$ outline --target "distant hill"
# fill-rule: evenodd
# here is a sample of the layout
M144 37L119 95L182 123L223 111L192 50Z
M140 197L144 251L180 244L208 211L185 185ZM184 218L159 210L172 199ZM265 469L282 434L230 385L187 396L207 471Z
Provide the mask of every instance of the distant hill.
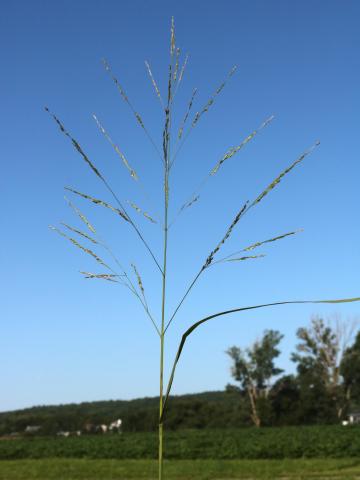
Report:
M38 406L21 410L0 413L0 435L6 435L16 432L23 433L28 426L41 426L39 433L44 435L55 434L60 431L68 431L83 430L86 424L98 425L103 424L107 425L119 418L123 419L123 431L154 431L157 427L159 397L146 397L128 401L120 400L114 400L90 402L52 406ZM177 396L173 396L169 399L166 423L167 429L173 430L183 428L220 428L242 426L250 424L247 403L239 392L214 391Z

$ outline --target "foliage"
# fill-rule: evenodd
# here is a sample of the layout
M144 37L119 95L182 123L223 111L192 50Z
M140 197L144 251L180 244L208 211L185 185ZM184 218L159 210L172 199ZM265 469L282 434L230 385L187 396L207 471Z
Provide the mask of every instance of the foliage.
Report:
M243 352L240 348L234 346L228 349L227 353L233 361L232 374L236 381L240 382L242 388L246 389L249 384L253 384L259 391L266 391L269 387L269 382L273 376L280 374L283 370L276 367L273 360L279 356L280 351L277 347L283 337L278 331L270 330L264 332L262 338L254 343L253 346L247 349Z
M353 344L345 350L340 366L340 372L343 378L345 391L348 398L350 401L350 398L360 398L360 331L359 331Z
M301 385L301 389L304 394L302 400L303 404L308 403L311 409L311 404L315 401L323 403L323 411L329 419L335 415L338 419L342 418L348 407L350 399L350 389L346 387L341 376L341 368L342 358L347 342L350 341L352 332L347 323L337 321L335 325L329 321L325 323L324 319L314 316L311 321L311 325L306 328L298 328L297 335L299 342L296 348L297 352L292 354L292 360L297 364L298 378ZM349 382L350 371L343 366L343 371L347 370ZM352 375L355 380L356 375Z
M305 374L310 370L316 371L316 373L325 386L331 386L337 384L339 376L339 369L337 360L340 347L338 338L335 332L330 325L326 325L323 319L319 317L313 317L311 321L311 326L307 328L300 328L296 331L299 342L296 348L297 352L292 355L293 361L297 363L297 367L299 374Z
M177 364L188 336L202 324L214 318L242 311L292 303L310 303L302 301L280 302L256 305L218 312L198 321L185 331L181 339L167 386L164 382L164 358L165 336L178 311L195 284L203 273L216 263L223 262L237 262L250 259L260 258L264 255L238 255L239 251L219 259L220 251L244 216L273 191L290 172L294 169L319 145L318 141L278 174L252 201L247 201L241 206L236 206L237 212L220 240L210 252L182 297L172 315L167 318L167 294L168 232L171 225L170 194L172 188L170 174L179 152L186 140L202 118L210 109L230 78L236 70L236 66L231 69L226 78L216 89L205 104L196 112L190 124L185 125L192 107L196 90L194 90L184 119L177 127L177 137L172 135L174 102L187 62L187 56L180 67L180 49L176 46L174 19L171 24L169 65L166 97L163 98L152 72L149 63L145 62L150 79L160 103L163 116L163 132L161 141L162 147L158 147L150 135L142 117L134 108L127 94L118 79L114 76L108 63L104 61L105 68L111 77L122 99L130 109L136 121L153 145L162 165L163 181L162 187L163 207L162 231L163 247L160 255L162 261L158 260L158 253L153 250L122 200L118 196L108 180L79 143L65 127L61 120L46 107L47 111L78 154L97 177L116 203L115 207L104 201L68 187L69 191L96 205L109 209L119 217L124 225L129 226L140 240L152 259L157 273L161 274L161 314L157 320L150 312L139 271L135 265L131 265L137 281L133 281L127 267L123 267L105 244L97 237L96 230L83 214L75 206L75 212L94 236L83 232L77 228L64 223L65 228L80 236L82 241L89 241L98 248L104 248L111 254L114 265L105 263L99 254L68 235L56 227L50 227L97 262L105 272L80 272L88 279L99 279L125 286L140 302L151 322L159 339L160 366L159 374L159 479L162 480L163 446L163 422ZM216 175L225 162L235 155L261 130L271 122L272 115L239 144L229 149L215 165L206 178ZM96 116L93 116L101 132L109 142L133 180L138 181L138 176L121 150L113 141ZM252 250L264 244L282 239L297 232L289 232L253 244L241 251ZM156 223L154 219L131 201L129 205L149 221ZM314 303L339 303L359 300L359 297L342 300L321 300ZM197 195L185 202L179 213L197 201L200 196ZM258 422L258 413L253 413L254 421Z
M238 347L234 346L228 349L226 353L229 355L233 362L231 373L235 380L239 382L241 387L248 395L251 407L251 416L252 420L257 427L261 425L266 409L267 402L263 400L266 399L270 390L270 382L273 377L278 375L284 371L276 367L274 361L280 355L280 350L277 348L283 336L279 331L269 330L264 332L262 338L254 343L253 346L243 351Z
M360 457L360 427L325 426L313 427L288 427L259 429L252 427L240 429L212 430L184 430L166 433L165 454L168 459L271 459L294 458L335 458ZM153 459L157 458L156 441L156 432L151 433L128 433L110 436L92 436L61 438L37 438L0 441L0 459L51 458L82 458Z
M124 401L116 401L90 402L79 404L37 407L11 412L0 413L0 435L10 434L12 432L23 432L28 425L42 425L40 434L55 435L59 430L72 431L82 429L86 423L99 424L108 424L118 418L123 420L122 428L124 432L143 431L154 431L157 427L157 412L159 397ZM184 428L225 428L233 426L249 425L249 413L247 404L236 391L232 394L221 392L203 392L205 393L170 397L168 412L166 419L166 427L172 430Z

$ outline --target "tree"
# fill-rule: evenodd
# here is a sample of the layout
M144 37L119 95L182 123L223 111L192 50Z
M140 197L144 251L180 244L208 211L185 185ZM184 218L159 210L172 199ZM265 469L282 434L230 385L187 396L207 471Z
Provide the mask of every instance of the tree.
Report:
M274 423L277 425L293 425L299 423L300 393L299 384L296 377L293 375L284 375L277 380L272 387L269 396Z
M162 247L159 253L152 247L142 228L134 216L140 214L143 220L156 224L156 220L133 202L126 203L116 192L116 187L104 175L101 170L67 129L57 116L45 108L75 150L101 183L105 190L116 206L73 188L66 188L71 195L111 211L124 228L129 227L152 261L155 274L162 284L159 293L161 308L158 316L151 311L140 272L135 264L124 265L97 233L92 222L70 200L69 205L88 230L85 232L76 227L63 223L65 230L54 227L50 227L98 263L102 270L98 272L81 271L85 278L104 280L108 283L117 284L123 287L139 301L152 325L159 342L159 463L159 479L163 479L163 423L177 365L188 337L199 327L212 319L238 312L278 305L312 303L314 301L283 301L235 308L214 313L194 323L183 334L177 350L171 372L166 386L164 382L164 352L166 335L179 310L197 282L214 264L230 262L234 265L246 260L262 258L263 255L246 254L262 246L295 235L297 231L279 234L268 239L256 242L239 250L221 257L220 252L231 236L238 223L278 186L286 175L293 171L319 145L318 141L278 174L253 200L236 206L236 213L225 232L200 264L194 277L189 283L172 313L167 314L167 293L169 285L167 272L169 244L169 229L175 219L199 199L198 192L186 200L179 209L172 210L171 186L174 162L178 160L178 155L188 137L207 114L226 84L236 71L236 67L232 68L225 79L215 90L212 96L204 103L190 120L196 89L192 93L182 121L177 125L176 134L174 130L176 119L173 115L174 102L185 71L187 56L180 67L180 49L176 47L174 21L172 20L171 26L169 56L169 67L166 77L166 96L163 96L146 61L146 67L160 105L163 119L162 135L158 143L152 138L143 119L134 107L123 87L112 71L108 63L104 60L104 65L122 99L130 110L136 122L153 146L163 178L159 187L162 197L162 217L157 223L162 240ZM214 177L227 161L236 155L262 130L273 120L272 115L234 147L226 150L224 154L207 174L202 184L211 177ZM122 151L114 142L96 116L94 120L124 166L132 181L138 182L139 176ZM314 303L330 303L358 301L360 297L340 300L318 300ZM103 261L103 253L109 258Z
M354 342L351 346L346 349L343 355L340 366L340 373L343 378L345 394L346 398L350 404L350 399L356 400L357 403L360 404L360 330L356 337Z
M274 360L279 356L280 351L277 347L284 336L279 331L269 330L264 332L262 338L254 343L253 346L243 351L241 348L234 346L228 349L226 353L229 355L233 362L231 373L234 379L239 382L242 389L247 392L251 408L251 418L255 426L259 427L262 423L261 412L261 407L266 409L266 400L270 391L271 381L273 377L278 375L284 371L275 366Z
M330 318L326 322L319 316L312 317L310 326L306 328L298 328L297 335L299 342L296 347L297 352L292 354L292 359L297 365L298 374L303 388L311 388L317 391L317 395L323 390L329 397L332 401L335 409L337 418L341 418L348 402L349 397L344 391L344 387L341 376L340 367L344 352L348 343L352 337L355 323L348 321L343 321L337 316Z

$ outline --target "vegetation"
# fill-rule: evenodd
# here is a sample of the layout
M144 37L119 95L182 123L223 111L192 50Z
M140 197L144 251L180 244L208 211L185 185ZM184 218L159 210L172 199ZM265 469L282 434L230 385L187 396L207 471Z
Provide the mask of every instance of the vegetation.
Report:
M283 370L275 367L274 360L279 356L280 351L277 347L283 337L279 332L271 330L265 332L261 340L255 342L253 346L244 352L240 348L233 346L226 352L230 356L234 363L231 371L232 375L236 381L240 382L242 391L247 393L250 402L251 412L251 419L258 428L261 424L261 409L264 405L270 391L270 380L275 376L279 375Z
M244 351L237 347L231 347L227 352L233 361L232 375L240 384L239 392L248 397L251 418L255 425L281 425L321 423L338 423L345 418L350 409L357 410L360 404L360 378L358 373L360 353L360 331L352 345L356 322L342 322L338 317L334 323L330 318L326 323L321 317L313 317L310 326L299 328L297 332L298 343L291 357L297 368L297 375L285 375L277 380L274 385L271 381L283 371L275 366L275 360L280 353L278 347L283 336L277 331L266 331L261 339L255 342L253 346ZM231 386L227 388L234 391L237 387Z
M253 428L218 430L183 430L175 432L166 432L165 458L178 460L193 459L273 459L296 458L343 458L360 456L360 427L324 426L308 426L310 427ZM0 460L53 458L134 459L157 459L156 432L143 433L125 433L120 435L71 437L67 438L41 437L0 441Z
M336 330L330 323L318 318L313 318L310 326L298 329L299 342L292 357L297 367L297 375L282 374L282 370L277 367L275 361L280 351L281 333L270 330L245 351L233 346L227 352L234 362L232 372L239 385L228 385L225 392L206 392L198 394L169 397L165 426L168 430L218 428L234 428L247 427L253 424L267 426L338 424L351 411L360 411L360 332L356 335L346 335L347 341L340 341L339 331L346 332L345 323L338 324L341 328ZM55 406L35 407L17 411L0 413L0 435L9 435L15 432L23 435L27 426L41 426L36 435L54 435L60 431L83 431L86 425L107 425L119 418L123 420L122 431L127 432L153 431L157 429L159 397L124 401L107 401Z
M239 479L267 479L274 480L280 478L293 479L297 480L327 478L325 479L348 480L358 478L360 474L360 461L354 458L337 460L327 459L265 460L201 460L191 461L187 460L165 461L164 467L167 479L188 480L194 477L199 480L217 480L234 478ZM153 460L111 460L61 459L48 459L42 460L5 461L0 463L0 480L56 480L60 479L73 480L113 480L117 478L138 479L152 479L156 477L157 462Z
M107 61L104 64L122 98L132 112L137 122L155 148L163 172L162 193L163 216L160 222L163 247L160 254L153 250L127 207L98 168L85 152L79 143L68 131L58 117L46 109L62 132L99 180L116 203L116 208L107 202L83 193L75 189L66 187L73 195L111 210L123 223L131 228L151 257L157 274L160 273L161 285L161 312L159 320L151 313L140 273L136 265L131 263L131 270L123 266L110 249L99 237L95 228L73 203L68 203L88 230L87 234L79 228L62 223L63 230L56 227L50 227L83 252L92 257L103 270L99 272L81 272L87 279L99 279L116 283L127 288L140 302L158 337L160 362L159 375L159 407L158 424L159 480L163 479L163 426L170 393L177 365L188 337L201 325L215 318L234 313L276 305L310 303L337 303L358 301L359 298L336 300L296 301L277 302L243 307L217 312L198 321L185 331L180 342L167 386L164 382L164 351L166 334L177 313L197 281L208 269L219 263L225 262L240 263L245 260L262 258L263 254L255 255L248 253L267 243L276 241L295 234L297 232L287 232L268 239L254 243L242 249L221 257L224 244L227 243L237 225L247 213L255 207L277 187L283 179L308 156L319 143L318 141L282 171L252 200L235 207L237 212L222 236L205 258L172 314L167 315L167 300L168 278L167 274L169 231L172 213L176 219L176 211L172 212L170 208L171 201L170 197L173 166L184 143L202 118L209 110L225 86L227 79L233 76L236 66L231 69L226 80L219 85L211 97L195 114L192 121L187 122L197 90L193 91L185 116L178 126L177 133L173 133L174 121L173 113L175 97L183 76L187 61L187 56L180 68L180 49L176 47L174 23L172 19L171 31L169 67L166 94L164 100L147 61L146 66L153 86L160 103L164 124L160 149L154 142L142 118L134 108L118 79L113 75ZM205 180L217 173L229 159L235 156L262 129L269 124L273 117L271 116L239 144L227 150L207 175ZM96 116L94 117L99 129L113 148L133 180L138 181L138 175L125 156L100 123ZM131 201L129 206L152 223L157 223L155 219ZM197 191L179 210L178 214L198 201L199 196ZM111 263L102 259L98 252L93 251L93 247L103 249L111 256ZM84 246L81 242L88 242L88 246Z

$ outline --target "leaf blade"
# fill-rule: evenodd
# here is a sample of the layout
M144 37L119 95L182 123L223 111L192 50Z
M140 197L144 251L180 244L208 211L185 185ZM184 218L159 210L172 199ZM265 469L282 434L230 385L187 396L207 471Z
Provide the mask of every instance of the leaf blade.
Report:
M191 325L183 334L177 351L164 398L163 408L163 412L160 418L159 422L162 423L164 418L165 410L175 375L176 367L187 339L191 333L204 323L217 317L227 315L233 313L269 307L294 304L333 304L357 302L360 301L360 297L353 297L353 298L322 300L301 300L277 302L257 305L232 309L214 314L206 317Z

